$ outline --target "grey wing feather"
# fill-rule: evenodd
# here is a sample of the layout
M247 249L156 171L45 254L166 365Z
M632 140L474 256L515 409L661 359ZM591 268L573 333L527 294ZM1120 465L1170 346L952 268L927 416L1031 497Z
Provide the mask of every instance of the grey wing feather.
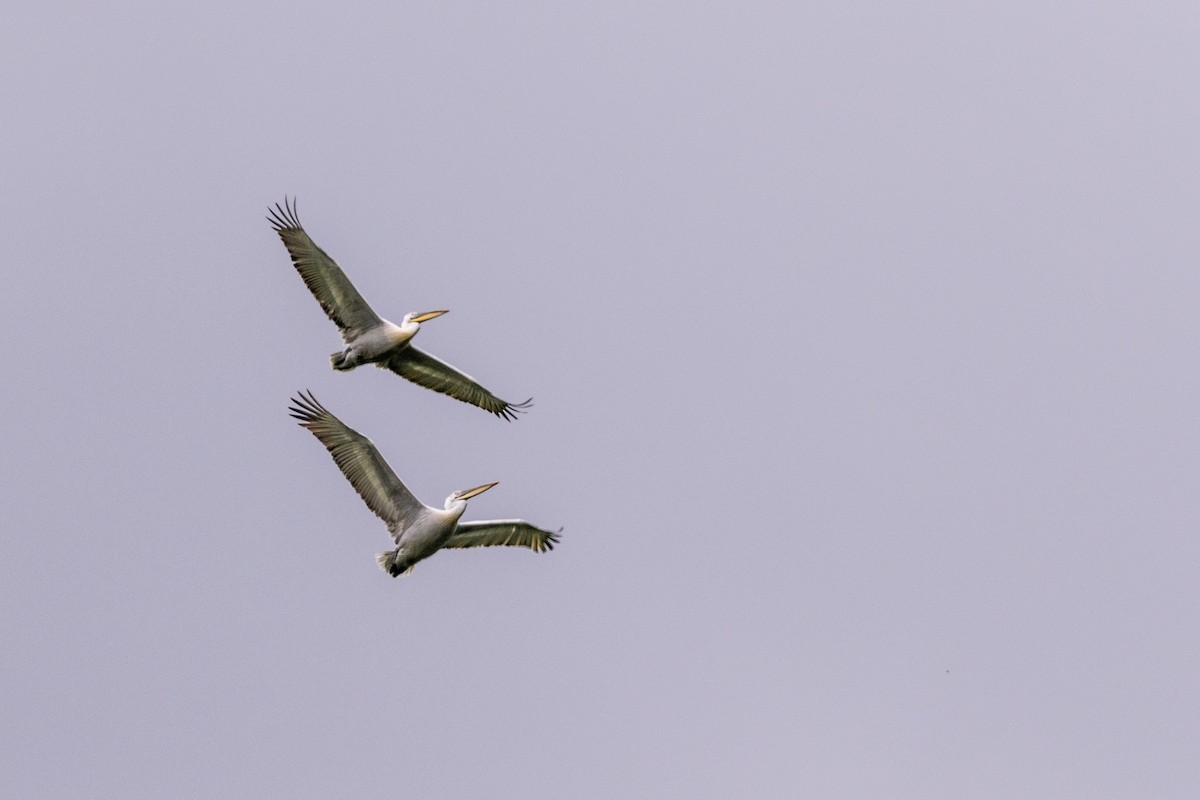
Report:
M387 523L390 530L405 525L425 508L403 484L370 440L346 425L319 403L311 393L302 392L292 399L291 414L325 446L342 472L370 509Z
M511 420L531 405L531 399L520 403L509 403L497 397L468 375L415 347L409 346L399 351L386 361L378 364L417 384L476 406L505 419Z
M460 522L453 533L443 545L444 548L465 548L487 546L516 546L527 547L537 552L549 551L559 542L561 529L556 532L540 529L523 520L493 520L483 521Z
M380 319L362 297L336 262L314 243L298 221L294 201L289 203L286 197L284 207L277 204L269 212L268 218L279 235L290 255L296 269L329 318L337 325L347 343L365 331L381 323Z

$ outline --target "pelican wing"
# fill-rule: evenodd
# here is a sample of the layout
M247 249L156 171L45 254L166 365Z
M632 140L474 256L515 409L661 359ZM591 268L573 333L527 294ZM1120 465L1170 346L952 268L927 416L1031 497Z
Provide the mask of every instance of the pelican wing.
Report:
M404 526L426 509L403 484L370 440L346 425L319 403L311 393L300 392L295 398L289 410L302 426L312 432L331 454L336 464L370 509L389 525L390 531Z
M483 521L460 522L451 536L443 545L444 548L465 548L487 546L514 546L527 547L537 552L549 551L559 542L561 530L556 532L540 529L523 520L493 520Z
M299 223L294 202L289 203L285 197L284 207L276 204L274 209L269 208L268 218L284 243L298 272L327 315L338 327L347 343L365 331L381 323L381 319L370 307L334 260L315 244Z
M400 350L389 359L378 364L417 384L474 405L500 417L510 420L515 419L516 415L531 405L531 399L519 404L509 403L495 396L471 377L449 365L413 346L408 346Z

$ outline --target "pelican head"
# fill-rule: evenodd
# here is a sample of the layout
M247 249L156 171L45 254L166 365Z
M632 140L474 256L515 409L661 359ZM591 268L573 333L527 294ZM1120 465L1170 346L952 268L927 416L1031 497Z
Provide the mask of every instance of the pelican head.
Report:
M422 313L415 312L411 312L404 317L404 322L421 323L432 319L449 312L446 310L436 310Z
M454 504L460 502L466 503L465 501L488 490L498 484L498 482L493 482L470 489L458 491L451 494L446 500L445 506L448 511Z

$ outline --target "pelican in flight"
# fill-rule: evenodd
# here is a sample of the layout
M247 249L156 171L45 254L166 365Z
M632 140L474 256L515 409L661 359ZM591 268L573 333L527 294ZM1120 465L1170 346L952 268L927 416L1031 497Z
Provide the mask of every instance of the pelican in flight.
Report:
M293 398L289 412L325 446L342 472L370 509L385 522L396 547L375 556L379 567L394 577L411 571L414 565L443 548L466 548L484 546L523 546L538 552L550 551L559 540L559 533L540 529L523 520L460 521L469 499L495 486L495 482L452 493L446 500L442 510L424 505L402 483L371 441L343 423L319 403L311 393L302 392Z
M531 405L531 399L521 403L509 403L497 397L468 375L411 345L421 323L449 312L442 310L406 314L399 326L377 315L358 292L337 263L315 244L298 221L295 203L285 198L285 203L268 209L268 218L284 243L298 272L325 312L338 327L346 346L344 350L330 355L333 370L347 371L368 363L388 369L417 384L479 407L499 417L511 420Z

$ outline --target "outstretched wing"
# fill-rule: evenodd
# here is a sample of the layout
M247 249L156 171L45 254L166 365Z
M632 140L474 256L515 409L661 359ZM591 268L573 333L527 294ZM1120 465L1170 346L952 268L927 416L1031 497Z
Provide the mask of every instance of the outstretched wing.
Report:
M285 245L298 272L327 315L338 327L347 343L365 331L379 324L381 320L369 306L334 260L315 244L299 223L294 200L290 204L285 196L285 205L269 208L269 220Z
M389 531L403 528L425 508L403 484L369 439L347 426L320 404L311 393L302 392L292 399L291 414L304 427L314 434L330 453L339 468L370 509L389 525Z
M417 384L479 407L502 418L511 420L531 405L531 399L517 404L509 403L497 397L471 377L440 360L410 345L394 354L391 358L378 364Z
M537 552L549 551L559 542L561 530L556 532L540 529L523 520L493 520L483 521L460 522L451 536L442 546L446 548L465 548L487 546L514 546L527 547Z

